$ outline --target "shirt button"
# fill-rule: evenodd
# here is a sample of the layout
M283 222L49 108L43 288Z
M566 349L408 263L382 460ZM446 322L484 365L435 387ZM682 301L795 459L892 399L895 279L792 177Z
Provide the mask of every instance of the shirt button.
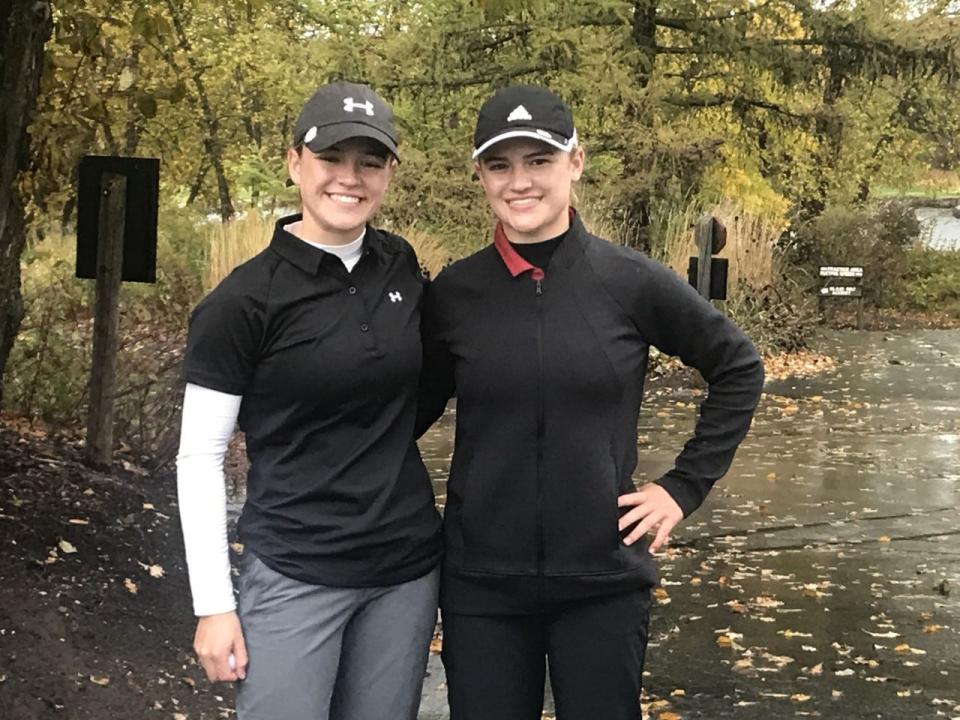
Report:
M354 286L350 286L348 289L349 294L354 295L357 293L357 288Z
M370 329L367 323L363 323L359 326L362 332L366 332Z

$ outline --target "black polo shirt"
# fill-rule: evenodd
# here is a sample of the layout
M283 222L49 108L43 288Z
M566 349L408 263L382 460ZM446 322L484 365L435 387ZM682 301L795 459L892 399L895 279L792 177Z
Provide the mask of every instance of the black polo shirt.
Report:
M196 307L191 317L184 369L186 382L243 397L239 417L251 465L247 480L247 497L240 521L240 539L270 567L290 577L311 583L348 587L388 585L411 580L430 570L440 557L439 521L429 480L413 438L421 357L420 308L424 284L413 249L401 238L368 226L360 259L350 274L339 258L312 246L282 229L300 217L281 218L268 248L236 269Z

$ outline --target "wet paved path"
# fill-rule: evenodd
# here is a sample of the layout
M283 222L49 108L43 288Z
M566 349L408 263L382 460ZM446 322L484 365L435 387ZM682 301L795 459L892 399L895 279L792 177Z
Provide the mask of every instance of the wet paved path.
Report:
M790 717L857 718L960 718L960 342L960 331L918 331L899 333L842 333L823 336L819 347L839 361L837 371L812 380L770 381L754 426L729 475L676 536L672 549L660 559L662 586L652 622L645 683L651 718L741 718L745 720ZM694 393L681 388L650 399L641 416L639 482L664 473L693 424ZM448 416L427 437L422 447L433 477L441 479L449 463L452 418ZM432 655L421 710L422 720L446 718L442 666Z

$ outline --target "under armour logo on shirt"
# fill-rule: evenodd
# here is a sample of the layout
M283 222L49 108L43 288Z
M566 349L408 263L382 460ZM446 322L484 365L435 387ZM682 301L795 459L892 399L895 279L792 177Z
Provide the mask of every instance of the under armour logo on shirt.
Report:
M343 104L345 112L352 112L356 109L361 109L365 111L368 116L374 116L374 107L372 101L369 100L363 103L356 103L352 97L344 98Z
M402 296L400 292L394 291L396 292L389 292L388 296L391 302L396 303L402 301Z
M533 119L530 114L523 105L519 105L508 115L507 120L509 122L520 120L528 121Z

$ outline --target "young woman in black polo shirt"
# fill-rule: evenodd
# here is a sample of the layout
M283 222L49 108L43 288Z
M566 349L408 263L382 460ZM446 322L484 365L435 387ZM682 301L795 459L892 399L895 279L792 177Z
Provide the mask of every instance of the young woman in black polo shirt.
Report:
M456 393L457 427L444 520L445 554L441 594L444 635L443 650L452 720L538 720L542 709L547 658L558 718L565 720L638 720L651 586L657 582L652 553L666 542L673 527L700 505L713 483L725 473L751 421L762 385L762 363L750 342L729 320L668 269L633 250L612 245L590 234L570 206L571 188L583 171L584 159L569 109L554 93L539 87L509 87L498 92L481 107L475 135L475 169L497 221L492 245L444 270L427 291L424 308L425 367L418 427L422 432ZM693 434L663 478L636 491L631 478L637 462L636 430L649 346L653 345L698 369L710 386Z
M211 681L236 681L239 720L411 720L416 717L427 654L435 620L440 550L439 522L428 477L413 439L421 356L419 311L423 284L416 257L405 240L367 225L381 204L397 160L397 138L389 108L366 86L338 82L319 89L301 111L288 155L289 173L300 190L303 214L280 219L268 248L233 271L192 313L184 367L186 387L178 468L178 489L194 608L199 617L194 646ZM222 465L227 443L238 419L251 462L239 531L244 548L235 603L228 554Z

